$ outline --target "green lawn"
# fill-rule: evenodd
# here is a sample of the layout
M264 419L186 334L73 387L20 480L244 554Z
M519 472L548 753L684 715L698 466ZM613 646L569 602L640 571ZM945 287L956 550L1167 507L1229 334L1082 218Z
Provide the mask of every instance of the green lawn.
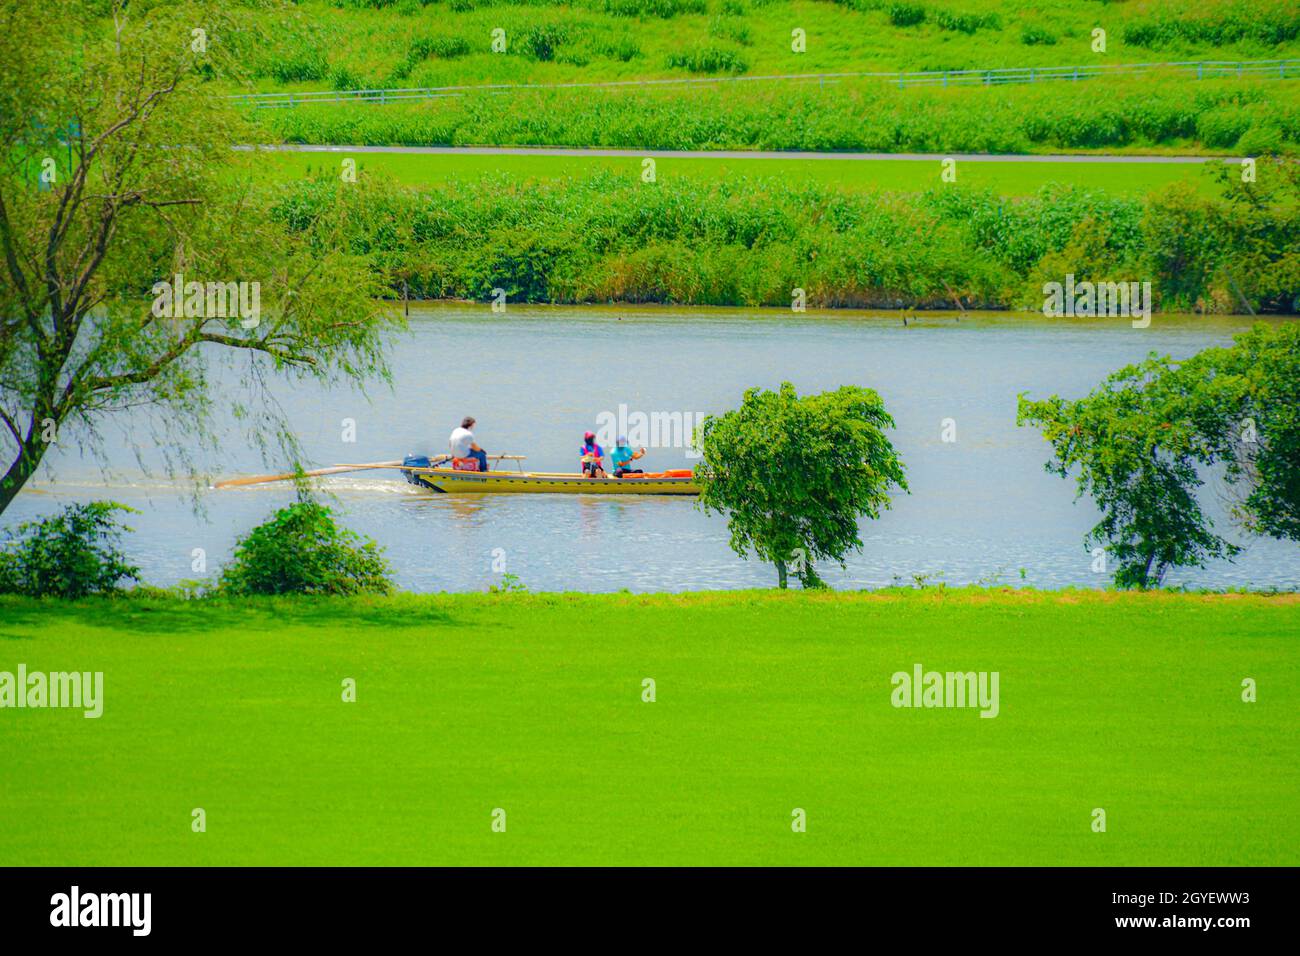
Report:
M349 153L257 153L248 158L259 170L277 178L297 178L319 169L339 170L343 158L354 158L359 169L381 173L403 183L419 185L442 184L454 178L467 179L500 172L522 181L584 176L602 168L624 173L633 180L642 174L642 157L523 155ZM660 158L656 160L656 178L663 183L678 177L700 180L717 180L740 176L774 176L794 182L816 182L854 191L880 189L911 193L943 185L939 160L875 160L715 158ZM1208 167L1198 164L998 162L963 160L957 164L957 183L991 189L1008 196L1032 195L1051 182L1103 190L1117 195L1140 196L1178 181L1192 182L1205 196L1217 196L1221 192L1208 174Z
M1295 597L927 592L868 595L733 593L692 596L430 596L371 601L272 602L227 606L141 600L71 604L0 600L0 669L103 671L105 712L97 721L68 710L0 710L0 864L855 864L1212 865L1300 863L1300 728L1300 606ZM1000 673L1000 714L988 720L969 709L896 709L890 704L892 673L924 668ZM1258 681L1258 703L1241 702L1241 681ZM1107 833L1091 832L1092 809L1106 809ZM791 832L792 809L807 811L807 833ZM207 832L191 833L191 810L206 810ZM357 680L357 703L341 702L343 679ZM507 811L506 833L490 830L495 807ZM644 677L657 683L657 701L641 701Z

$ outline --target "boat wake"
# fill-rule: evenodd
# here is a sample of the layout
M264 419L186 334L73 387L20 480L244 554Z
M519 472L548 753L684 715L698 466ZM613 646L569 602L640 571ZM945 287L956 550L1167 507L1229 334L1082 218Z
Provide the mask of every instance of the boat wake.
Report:
M400 479L351 478L343 477L328 477L317 480L320 487L331 492L348 492L383 493L399 495L420 495L426 492Z

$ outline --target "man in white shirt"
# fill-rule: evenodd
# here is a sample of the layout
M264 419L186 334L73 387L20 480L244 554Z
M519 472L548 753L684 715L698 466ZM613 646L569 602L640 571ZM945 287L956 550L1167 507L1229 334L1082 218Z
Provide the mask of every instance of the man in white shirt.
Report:
M479 472L486 472L488 469L486 453L477 443L472 429L477 422L472 416L466 416L462 421L461 426L453 430L449 438L450 452L453 458L477 460Z

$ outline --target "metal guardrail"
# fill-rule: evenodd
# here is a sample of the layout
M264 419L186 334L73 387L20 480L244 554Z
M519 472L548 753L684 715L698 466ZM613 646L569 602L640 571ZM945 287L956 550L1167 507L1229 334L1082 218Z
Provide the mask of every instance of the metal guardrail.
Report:
M572 89L607 89L710 85L730 83L791 82L834 84L847 80L873 80L887 82L900 88L927 86L956 87L1005 85L1044 82L1071 82L1106 77L1162 75L1200 80L1229 78L1300 79L1300 59L1273 60L1212 61L1048 67L1026 67L980 70L909 72L849 72L728 77L701 77L539 84L489 84L485 85L239 94L230 98L258 108L287 108L318 103L389 103L410 100L426 100L480 94L500 95L526 91Z

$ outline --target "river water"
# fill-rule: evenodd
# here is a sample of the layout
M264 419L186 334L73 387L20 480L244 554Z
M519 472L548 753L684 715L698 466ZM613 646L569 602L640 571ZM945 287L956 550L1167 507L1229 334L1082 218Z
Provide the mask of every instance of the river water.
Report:
M898 423L892 438L905 463L911 488L879 521L863 523L863 553L821 572L834 587L873 587L925 577L950 584L1000 581L1045 587L1106 585L1082 539L1097 517L1088 500L1074 501L1074 485L1044 472L1049 449L1036 430L1015 426L1016 395L1083 396L1109 373L1154 351L1181 357L1229 340L1248 320L1158 316L1141 331L1122 320L1048 320L1033 316L926 314L904 326L902 315L656 307L511 307L502 315L470 303L412 307L410 328L392 343L393 385L357 390L275 382L271 389L312 463L365 462L445 450L447 435L465 413L476 416L479 441L490 452L526 453L530 469L575 471L581 433L624 412L633 426L638 414L693 417L735 407L746 388L792 382L802 394L856 383L877 389ZM383 544L403 588L420 591L482 590L509 572L531 590L664 591L771 586L774 569L731 552L724 518L699 512L692 499L548 495L463 497L422 493L388 471L324 480L347 526ZM197 512L187 484L166 478L142 412L106 422L104 455L92 460L68 436L2 520L6 525L50 511L64 501L110 498L140 509L126 546L148 582L162 586L195 577L196 548L213 574L228 557L235 538L293 497L284 484L205 492ZM1250 545L1235 562L1173 572L1168 583L1200 587L1296 587L1300 582L1300 550L1291 544L1234 535ZM220 414L221 451L202 460L215 476L271 471L237 423ZM652 469L691 465L688 448L655 447L646 460ZM236 395L235 370L219 366L213 374L219 390ZM1206 497L1218 497L1212 477Z

